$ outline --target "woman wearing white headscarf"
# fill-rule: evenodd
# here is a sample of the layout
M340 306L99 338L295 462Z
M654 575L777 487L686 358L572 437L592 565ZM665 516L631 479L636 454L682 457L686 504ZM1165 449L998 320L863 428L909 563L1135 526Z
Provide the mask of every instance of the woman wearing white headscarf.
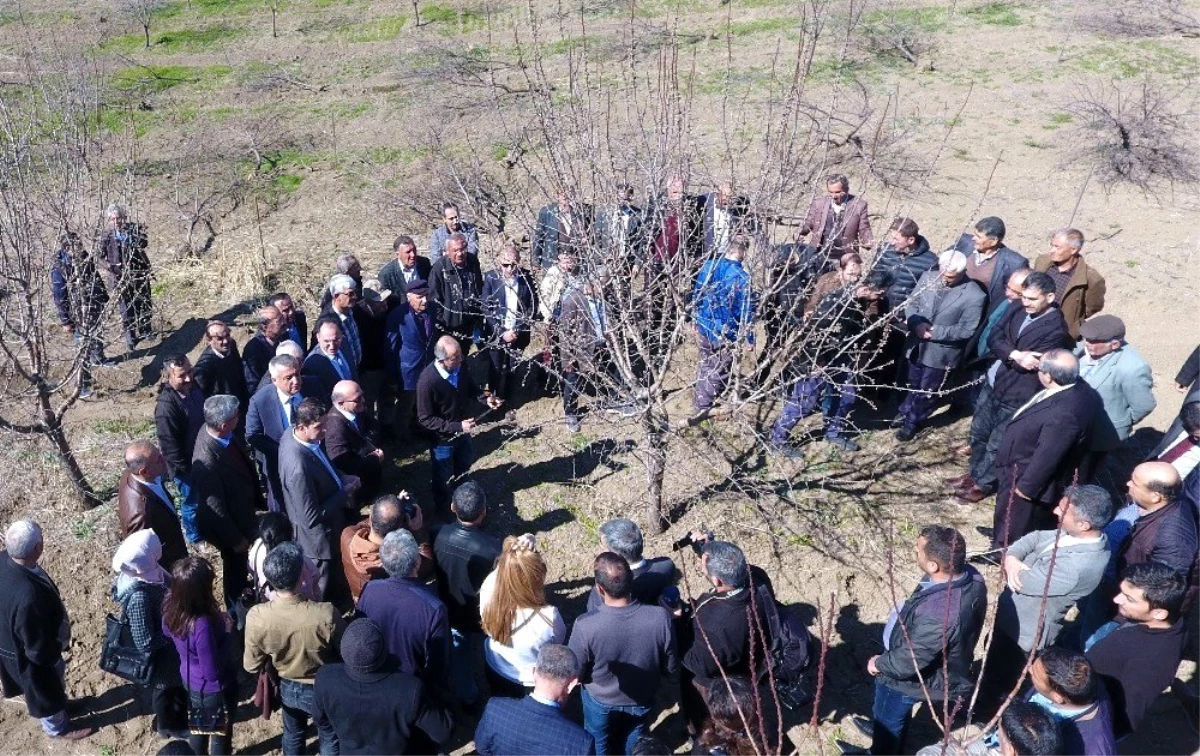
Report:
M169 575L160 565L162 546L158 536L150 529L133 532L119 545L111 565L118 574L113 587L114 598L122 605L122 618L129 623L133 641L140 650L153 652L154 670L147 686L152 692L152 708L156 719L155 726L159 734L165 737L186 737L186 698L179 675L179 662L174 645L162 630L162 611Z

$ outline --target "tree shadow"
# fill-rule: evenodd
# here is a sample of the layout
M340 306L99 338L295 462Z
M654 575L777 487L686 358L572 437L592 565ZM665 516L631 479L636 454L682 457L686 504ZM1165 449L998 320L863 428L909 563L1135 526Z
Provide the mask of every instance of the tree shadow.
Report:
M97 729L124 723L150 711L149 700L149 691L131 683L126 683L117 687L106 690L98 695L83 697L74 702L82 708L82 713L76 720L78 727L93 727Z
M211 320L219 320L230 324L239 317L250 314L258 306L259 302L246 300L208 318L190 317L168 334L157 344L128 353L117 360L121 362L138 359L151 355L153 357L141 369L139 382L137 388L151 386L160 381L163 363L167 357L177 354L188 354L204 337L206 323Z

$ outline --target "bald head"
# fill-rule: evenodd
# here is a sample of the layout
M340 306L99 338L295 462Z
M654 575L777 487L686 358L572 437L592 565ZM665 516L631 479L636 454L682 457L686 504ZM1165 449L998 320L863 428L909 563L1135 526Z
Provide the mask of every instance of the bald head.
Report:
M1079 370L1078 359L1070 351L1063 349L1053 349L1044 353L1039 364L1039 375L1044 386L1048 387L1047 381L1059 386L1068 386L1073 384L1078 380Z
M356 382L349 380L342 380L335 384L331 393L331 398L334 405L351 412L357 412L363 398L362 389Z
M1156 460L1145 462L1135 467L1127 486L1130 497L1145 513L1153 512L1169 504L1176 499L1180 492L1182 484L1178 471L1172 464Z
M166 464L165 459L158 448L149 441L139 440L131 443L125 448L124 459L128 471L144 480L152 480L166 473Z
M269 305L258 310L257 314L260 330L263 334L271 343L275 343L283 332L286 326L285 318L277 307Z
M450 360L461 357L461 349L459 343L453 336L447 335L442 335L435 344L435 358L444 364Z

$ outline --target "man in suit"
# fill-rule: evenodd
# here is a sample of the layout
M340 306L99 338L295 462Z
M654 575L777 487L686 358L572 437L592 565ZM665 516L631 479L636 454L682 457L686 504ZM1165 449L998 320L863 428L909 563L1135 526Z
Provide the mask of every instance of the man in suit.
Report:
M850 194L850 181L844 174L829 175L826 180L827 195L813 200L797 235L797 242L807 235L809 244L827 254L826 268L830 268L847 252L867 252L873 243L866 200Z
M977 221L972 232L962 234L954 246L968 256L967 275L984 287L988 294L988 312L989 316L1005 299L1005 288L1011 276L1017 269L1028 268L1028 262L1024 256L1004 244L1006 225L1000 217L988 216Z
M155 422L158 444L167 461L169 473L172 477L189 484L192 453L197 434L203 424L203 407L204 397L199 387L195 384L192 365L185 355L173 355L164 359L163 374L155 409Z
M572 433L580 431L578 399L589 386L602 393L611 390L611 384L605 385L605 377L614 377L611 369L612 363L606 335L612 330L603 289L608 284L607 272L599 271L597 275L588 278L581 288L574 288L564 296L559 317L558 339L562 377L562 392L565 421Z
M126 208L112 203L106 210L107 227L99 243L100 257L107 269L108 289L117 298L124 339L131 352L143 338L150 336L152 307L151 264L147 253L148 238L144 225L137 223L129 223Z
M339 745L343 753L374 754L437 753L453 733L453 718L448 707L436 698L426 694L426 686L415 675L397 670L389 657L384 635L376 624L368 618L359 618L350 623L343 632L340 643L341 663L325 663L316 673L313 696L313 718L318 727L331 727L336 734Z
M307 351L310 345L310 338L305 311L296 308L290 295L285 292L280 292L273 295L270 299L270 304L278 309L284 320L284 328L281 337L299 344L302 350Z
M338 538L344 526L345 516L344 509L350 495L356 493L361 484L358 478L340 475L320 445L325 435L325 408L320 400L306 398L296 408L291 429L283 435L279 443L279 472L286 511L295 531L296 541L307 557L317 565L319 591L323 600L331 600L331 575L339 574L340 559Z
M385 327L388 354L386 368L391 380L395 381L399 393L394 421L400 442L406 442L411 436L418 380L423 370L433 362L435 339L433 309L437 306L429 301L429 283L423 279L416 279L407 285L404 296L388 314Z
M622 183L615 186L614 204L604 205L597 210L594 228L598 248L601 256L616 265L623 275L633 276L635 270L645 264L646 247L645 218L641 208L633 204L634 192L630 185Z
M503 402L496 396L482 397L468 370L462 370L463 352L454 336L444 335L435 343L435 361L424 369L418 381L416 392L417 414L420 425L435 436L431 448L431 484L435 504L441 512L448 507L453 488L469 471L474 460L471 433L478 421L472 414L472 409L485 401L487 409L498 409Z
M1200 388L1194 388L1188 394L1178 415L1148 458L1170 463L1178 472L1181 478L1185 480L1200 467Z
M985 675L981 683L981 700L994 705L1009 694L1023 671L1028 654L1054 644L1063 628L1065 615L1075 603L1092 592L1100 582L1108 559L1108 542L1103 530L1113 517L1113 501L1104 489L1090 485L1068 487L1054 508L1059 527L1029 533L1010 545L1001 567L1006 584L997 603L995 629L985 665Z
M257 390L263 378L268 373L268 364L274 355L285 330L285 319L275 306L268 306L260 309L257 314L259 325L258 332L246 343L242 354L245 382L248 391L252 393Z
M572 200L565 187L558 192L555 205L542 206L537 216L532 245L533 264L540 270L546 270L556 263L561 252L567 249L582 257L591 249L590 238L592 230L592 214L590 206Z
M1199 567L1197 557L1200 546L1200 527L1196 508L1182 497L1182 480L1175 469L1168 463L1156 460L1141 463L1133 471L1127 486L1130 500L1137 506L1137 517L1127 540L1121 544L1112 544L1117 551L1116 569L1119 576L1131 564L1153 561L1164 564L1183 575L1188 585L1189 605L1196 597ZM1111 601L1112 593L1107 598Z
M523 699L495 697L490 700L475 732L476 750L483 756L533 756L543 754L555 754L563 756L589 756L596 751L593 737L563 714L561 708L578 682L579 661L569 647L557 644L545 644L539 651L534 671L534 691Z
M187 546L175 505L164 486L167 473L167 463L159 449L147 441L135 441L127 446L124 453L125 468L118 485L118 505L117 510L122 541L134 532L146 529L152 530L158 537L162 546L160 565L169 572L176 562L187 556Z
M1197 346L1190 354L1182 364L1174 380L1176 390L1180 393L1186 394L1197 388L1200 380L1200 346Z
M1079 379L1077 359L1065 348L1047 351L1041 358L1038 375L1042 389L1016 410L1001 439L995 459L999 483L994 519L993 548L1002 548L1035 529L1053 522L1051 513L1066 485L1079 477L1078 470L1089 451L1095 423L1108 421L1095 390Z
M342 380L357 380L357 372L353 359L345 350L344 332L334 317L323 317L318 321L316 333L316 345L305 358L302 370L304 381L309 384L310 394L318 397L324 402L330 402L333 386Z
M206 323L206 336L208 344L197 360L194 371L195 381L206 398L219 394L227 394L235 397L243 409L247 406L249 393L245 377L244 363L227 323L213 320Z
M433 266L429 279L430 298L438 305L434 311L435 327L439 335L451 335L458 341L464 356L468 354L477 334L483 328L482 295L483 277L478 257L467 253L466 240L462 234L454 234L446 241L446 255Z
M1035 271L1047 273L1056 283L1056 299L1063 313L1072 337L1079 340L1081 323L1103 310L1106 290L1105 279L1083 259L1081 252L1084 242L1083 232L1073 228L1055 230L1051 238L1049 252L1038 256L1033 265Z
M202 537L220 551L223 567L223 586L226 605L232 611L247 583L247 553L257 534L256 511L259 507L262 495L258 479L248 452L234 433L240 414L238 400L230 395L216 395L204 401L205 428L197 438L193 461L193 469L196 481L195 488L198 500L197 522Z
M493 392L506 402L510 399L509 382L510 375L530 341L532 325L537 313L537 296L529 275L520 265L520 252L514 243L508 242L496 257L497 267L485 274L482 295L488 356L490 361L490 381Z
M430 259L417 253L416 244L410 236L402 235L396 238L393 245L395 258L387 263L380 269L379 278L384 288L392 292L401 293L405 292L409 284L418 279L427 281L433 264Z
M939 258L939 270L926 272L915 285L913 300L906 306L908 339L906 345L907 384L910 390L899 407L897 441L908 442L914 438L918 429L928 418L937 404L936 392L946 390L950 373L963 362L966 346L980 324L986 305L986 292L965 275L966 256L956 250L946 250Z
M727 252L731 240L738 236L751 236L748 200L744 197L734 195L732 184L722 183L712 192L703 196L703 249L704 259L708 260L720 258Z
M275 357L269 363L268 372L271 382L258 390L250 400L250 408L247 414L247 441L254 450L258 465L266 483L268 509L273 512L284 511L284 502L278 464L279 443L285 431L292 426L296 409L301 401L302 380L299 361L294 356L283 354Z
M61 654L69 645L71 629L65 606L55 583L38 563L44 549L42 528L33 520L23 519L11 524L5 532L5 551L0 553L0 583L5 587L0 593L0 687L5 698L23 695L29 715L40 719L43 731L50 737L73 741L81 740L95 733L94 728L72 728L68 715L68 700L64 681L65 663Z
M1055 305L1054 282L1046 274L1030 273L1025 280L1021 296L1021 307L1012 307L989 334L989 350L994 358L979 396L969 434L970 452L969 473L945 480L960 502L973 503L981 502L996 490L995 454L1005 430L1015 411L1042 388L1037 377L1042 354L1050 350L1074 346L1062 315ZM972 264L968 259L968 276Z
M444 255L446 244L450 237L455 234L462 234L466 245L466 253L477 258L479 250L477 226L461 219L459 208L452 202L443 203L442 212L443 223L436 227L431 235L428 249L430 262L435 265Z
M352 371L357 371L363 356L363 345L360 330L359 320L370 316L360 307L355 307L361 296L361 284L348 275L338 274L331 278L327 288L331 298L321 312L321 316L316 325L318 332L324 320L331 320L340 326L342 351L349 362ZM319 339L319 333L314 336Z
M1080 363L1080 378L1087 382L1100 396L1106 413L1115 431L1113 438L1095 438L1093 444L1093 452L1090 468L1094 471L1099 469L1105 456L1128 439L1134 426L1150 414L1156 406L1153 390L1153 380L1150 367L1131 346L1125 342L1125 324L1113 315L1101 314L1084 321L1079 328L1083 344L1075 350Z
M344 475L358 477L362 484L355 501L365 502L373 500L378 493L382 479L384 452L376 444L377 436L375 419L366 411L362 388L354 381L342 381L334 385L332 393L332 406L326 416L324 445L328 457L338 471Z

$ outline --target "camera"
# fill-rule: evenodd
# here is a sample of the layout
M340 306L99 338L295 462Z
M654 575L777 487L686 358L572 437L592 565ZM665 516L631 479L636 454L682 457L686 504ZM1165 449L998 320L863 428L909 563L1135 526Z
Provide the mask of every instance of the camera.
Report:
M701 550L704 543L713 540L714 536L711 530L704 528L697 531L690 531L684 536L678 539L672 543L672 551L679 551L686 547L691 546L698 554Z

